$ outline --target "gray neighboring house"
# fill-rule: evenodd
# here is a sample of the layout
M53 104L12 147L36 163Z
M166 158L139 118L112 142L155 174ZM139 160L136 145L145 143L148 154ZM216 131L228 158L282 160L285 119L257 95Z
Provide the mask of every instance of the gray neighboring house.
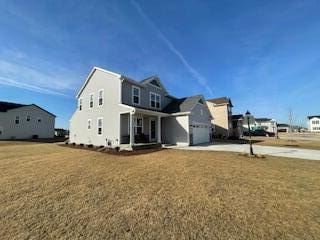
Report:
M55 115L34 104L27 105L8 102L4 102L0 101L0 140L17 139L46 138L53 138L54 136Z
M152 76L141 81L136 81L128 77L96 67L94 67L85 81L77 95L78 106L70 120L70 143L93 145L100 146L119 147L123 149L130 149L134 146L152 143L158 143L184 145L190 145L208 142L210 141L211 124L211 117L202 95L183 98L175 98L169 94L158 77Z

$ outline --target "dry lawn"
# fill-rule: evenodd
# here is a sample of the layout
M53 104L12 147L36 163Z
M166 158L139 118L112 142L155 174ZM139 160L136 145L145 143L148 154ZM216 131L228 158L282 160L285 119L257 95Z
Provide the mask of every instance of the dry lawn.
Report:
M259 142L255 143L259 145L272 146L289 147L300 148L311 149L320 150L320 140L298 140L280 139L276 139L272 137L253 137L254 140L258 140Z
M135 156L118 156L83 150L62 147L55 144L12 144L0 144L0 238L5 239L225 239L319 239L320 233L320 161L309 161L269 157L262 159L250 159L233 153L194 151L167 150Z

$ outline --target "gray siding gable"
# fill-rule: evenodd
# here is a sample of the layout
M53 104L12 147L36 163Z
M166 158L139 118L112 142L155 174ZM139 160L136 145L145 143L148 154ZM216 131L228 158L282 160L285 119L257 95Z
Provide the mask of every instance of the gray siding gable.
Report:
M127 105L158 111L162 111L172 100L172 98L167 96L168 95L166 91L161 88L154 86L150 84L143 84L143 86L137 86L137 85L127 81L123 81L122 84L122 103ZM161 99L161 105L160 109L150 107L150 93L152 92L160 95ZM132 86L136 86L140 88L140 104L138 105L133 103L132 98L133 98L132 91Z

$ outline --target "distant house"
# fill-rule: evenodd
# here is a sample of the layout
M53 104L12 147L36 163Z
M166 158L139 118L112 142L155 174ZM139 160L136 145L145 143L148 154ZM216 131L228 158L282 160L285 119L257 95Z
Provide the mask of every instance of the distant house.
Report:
M289 124L281 123L279 124L277 124L277 128L278 132L286 132L286 133L290 132L290 128Z
M69 135L69 131L65 129L61 128L55 128L55 134L53 134L57 137L65 137Z
M210 141L211 124L211 117L204 99L202 95L193 96L182 98L177 98L170 95L158 77L154 76L149 77L140 81L133 80L132 78L96 67L94 67L83 84L77 95L78 106L70 120L70 143L101 146L107 146L113 148L117 147L129 150L142 145L165 144L190 145L208 142Z
M27 105L8 102L0 102L0 139L20 139L43 138L53 138L54 136L55 115L34 104Z
M275 119L267 118L255 118L255 124L256 128L261 129L263 129L267 131L268 132L276 133L277 131L277 123Z
M222 138L226 138L231 137L233 133L232 120L232 108L233 106L230 98L226 97L219 97L221 98L208 99L206 102L209 110L213 119L212 118L213 129L213 133L214 137Z
M320 132L320 115L314 115L312 116L308 116L308 121L309 131L314 132Z
M267 118L253 118L253 120L250 124L250 128L252 131L257 130L264 130L268 132L276 133L277 131L277 123L275 119ZM243 128L246 133L248 130L247 122L246 121L243 125Z

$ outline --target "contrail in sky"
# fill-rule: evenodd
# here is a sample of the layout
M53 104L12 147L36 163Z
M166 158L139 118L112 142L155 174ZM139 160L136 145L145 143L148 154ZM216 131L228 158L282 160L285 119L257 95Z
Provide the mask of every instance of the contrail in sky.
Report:
M201 75L196 69L192 67L182 54L172 43L160 30L151 20L144 12L140 6L135 0L131 0L131 2L141 17L146 21L149 26L153 28L153 29L157 34L160 38L167 46L171 51L173 53L177 56L190 73L197 81L201 86L205 87L206 91L212 96L213 95L213 91L209 85L206 78Z

